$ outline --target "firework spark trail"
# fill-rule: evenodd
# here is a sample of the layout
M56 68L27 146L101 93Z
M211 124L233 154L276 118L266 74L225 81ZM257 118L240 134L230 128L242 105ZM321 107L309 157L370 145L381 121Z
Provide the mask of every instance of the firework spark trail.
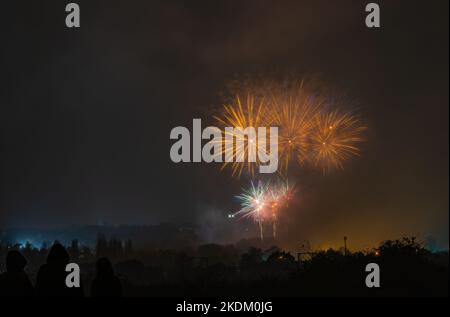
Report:
M263 208L265 208L265 203L266 186L259 182L256 187L252 182L249 190L245 190L241 195L235 197L241 201L241 209L233 215L241 216L242 217L251 218L258 223L259 228L260 232L260 237L261 241L263 240L264 236L263 237L262 223L264 220L262 216L263 212Z
M360 151L358 144L364 141L363 132L368 128L361 123L358 116L347 113L342 113L336 110L323 114L318 114L314 119L314 132L311 137L311 144L310 159L313 165L321 169L325 173L333 169L344 169L344 162L348 161L351 157L360 155Z
M281 210L287 207L289 202L292 198L295 190L288 182L278 184L273 186L269 183L258 182L256 187L252 181L250 189L244 190L241 195L237 196L241 203L241 209L232 215L244 218L250 218L257 222L260 230L260 238L263 239L262 224L268 222L272 223L273 229L273 238L276 238L276 224L278 219L278 215Z
M266 149L259 146L258 142L255 144L249 144L248 135L242 132L249 127L257 128L265 126L262 121L265 106L264 101L259 99L249 93L243 102L240 96L236 96L236 103L225 105L221 116L214 116L218 123L224 127L233 127L234 131L225 130L225 139L221 141L222 145L222 151L219 156L225 156L225 160L222 169L231 164L232 176L241 176L242 172L246 169L250 175L254 175L256 168L261 164L257 159L266 153ZM249 155L253 155L257 161L252 162L248 159ZM227 146L226 139L233 141L231 146ZM249 142L255 142L254 139Z
M313 118L322 106L322 102L319 98L311 96L306 90L302 82L297 89L293 89L286 91L276 91L271 98L265 114L266 122L268 126L279 126L278 143L278 148L280 168L279 170L281 174L286 175L288 171L289 163L295 159L299 164L303 164L308 158L310 147L310 136L313 132L314 124Z
M355 156L360 156L359 144L364 141L363 133L366 129L359 117L348 112L335 110L339 102L329 96L315 92L300 81L287 86L273 84L262 87L255 86L246 92L247 97L243 98L237 93L235 101L225 105L221 114L213 117L223 126L238 129L264 127L268 129L273 126L278 127L278 149L279 175L287 176L289 165L294 161L303 166L309 165L321 169L324 174L335 169L343 169L346 161ZM247 135L233 132L225 132L225 138L229 137L236 140L235 145L229 147L223 146L221 155L229 158L222 166L223 170L227 165L231 165L232 175L240 177L245 170L252 177L256 169L261 163L257 158L255 163L248 160L249 150L256 151L255 155L258 159L267 150L256 144L249 144Z
M250 217L257 221L263 220L262 214L263 208L266 208L268 186L259 181L256 187L252 181L251 186L249 190L244 190L242 194L235 197L240 200L242 208L237 212L233 214L244 217Z

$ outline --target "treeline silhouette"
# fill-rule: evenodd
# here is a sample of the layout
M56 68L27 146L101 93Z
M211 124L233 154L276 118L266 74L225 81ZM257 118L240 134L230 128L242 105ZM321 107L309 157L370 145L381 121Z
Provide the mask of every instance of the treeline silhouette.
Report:
M208 244L184 251L164 250L134 250L131 240L121 241L114 238L107 240L103 235L99 235L95 248L83 247L75 240L66 248L56 241L51 248L36 248L31 245L0 245L0 256L5 259L0 268L0 296L195 296L402 296L448 296L448 252L432 253L414 238L384 241L377 248L363 252L352 252L348 250L332 250L292 254L274 247L263 250L253 247L242 253L233 245ZM65 284L65 265L73 261L81 266L81 288L67 288ZM380 266L381 288L368 288L365 283L367 273L364 269L368 263L376 263Z

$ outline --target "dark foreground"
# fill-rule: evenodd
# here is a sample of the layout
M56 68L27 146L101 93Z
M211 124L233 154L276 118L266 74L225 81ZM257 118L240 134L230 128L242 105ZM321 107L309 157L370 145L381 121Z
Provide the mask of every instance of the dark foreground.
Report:
M166 250L134 251L131 246L114 240L98 242L95 252L87 248L79 248L76 242L66 249L59 245L56 253L46 248L38 248L1 245L0 254L3 260L9 255L9 266L1 262L0 289L0 296L62 296L191 296L251 296L260 297L287 296L291 297L304 296L448 296L448 252L432 253L411 238L393 241L386 241L374 250L356 253L332 250L292 255L275 248L263 251L254 247L241 254L234 246L206 245L185 252ZM68 262L80 263L82 288L68 291L64 284L66 274L64 268ZM366 266L371 262L380 266L380 288L370 288L366 287Z

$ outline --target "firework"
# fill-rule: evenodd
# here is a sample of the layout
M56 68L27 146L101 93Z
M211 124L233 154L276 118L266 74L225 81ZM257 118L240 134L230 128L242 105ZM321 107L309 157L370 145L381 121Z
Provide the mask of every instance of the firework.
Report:
M259 225L261 241L263 238L262 224L267 222L272 223L273 229L273 238L276 238L276 224L278 219L278 215L281 210L287 207L294 194L294 187L285 182L273 186L269 183L265 184L259 181L256 187L252 181L250 189L244 190L241 195L237 196L241 203L241 209L232 215L232 218L236 216L253 219Z
M343 164L352 157L360 155L360 150L358 146L360 142L364 141L363 132L367 129L361 122L358 116L347 113L342 113L338 111L332 111L325 114L319 114L315 116L313 133L311 136L311 149L309 155L310 160L315 167L321 168L324 173L334 169L343 169Z
M237 129L245 129L248 127L252 127L256 129L264 126L262 119L265 106L263 100L249 94L243 101L240 96L236 96L236 103L231 103L224 106L224 110L220 116L214 116L220 125ZM240 176L245 168L251 176L255 173L255 168L259 166L259 161L252 162L248 159L250 146L254 147L256 151L254 155L257 160L261 153L267 149L259 147L258 141L256 144L249 144L249 142L254 142L254 140L249 140L247 135L243 133L237 133L225 130L225 139L229 138L234 141L232 146L226 146L225 141L220 141L223 143L221 156L225 154L225 160L222 169L231 164L232 171L232 175Z
M237 212L233 214L233 217L236 216L251 218L258 223L259 228L260 232L260 238L262 242L263 236L262 224L264 220L264 214L266 207L266 194L267 188L260 181L256 187L252 181L250 189L246 190L242 194L236 197L241 201L241 209Z
M279 168L280 174L287 174L290 161L296 160L299 164L303 164L307 159L309 155L310 145L310 137L313 132L314 126L314 117L322 105L321 99L308 93L301 83L299 88L286 91L277 91L271 97L269 106L265 108L266 111L265 116L267 126L279 126L278 137Z
M321 169L324 174L334 169L343 169L346 161L355 156L360 156L359 144L364 140L363 133L366 129L357 115L347 112L336 110L340 99L334 97L324 90L318 90L297 81L279 84L269 82L261 85L244 83L242 90L238 90L236 100L225 105L221 114L214 118L222 125L236 128L257 127L278 127L278 172L283 176L287 176L290 163L295 162L302 166L310 166ZM228 165L232 166L232 175L240 177L244 170L253 177L255 168L262 164L258 159L253 162L243 159L237 159L248 157L249 144L247 135L233 133L230 137L236 137L236 146L228 147L222 147L225 157L233 158L222 165L222 169ZM266 150L258 145L251 144L257 158L264 156ZM247 98L242 99L245 91Z
M235 215L245 217L251 217L256 221L260 221L264 220L263 213L266 207L267 199L268 186L259 181L256 187L252 181L250 189L244 190L242 194L235 197L240 200L242 208L237 212L233 214Z

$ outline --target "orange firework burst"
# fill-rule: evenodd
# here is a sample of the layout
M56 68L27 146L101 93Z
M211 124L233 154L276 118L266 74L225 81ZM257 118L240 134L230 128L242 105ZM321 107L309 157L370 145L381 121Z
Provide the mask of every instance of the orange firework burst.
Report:
M278 147L280 170L283 174L287 172L290 161L296 160L301 164L307 160L310 148L310 137L314 128L314 118L322 103L320 99L309 94L301 84L299 89L283 92L280 91L273 94L271 99L270 106L266 108L266 114L267 126L279 126Z
M364 141L363 133L367 128L361 122L358 116L347 113L341 113L338 111L333 111L328 113L316 115L314 119L314 132L311 136L311 149L309 155L313 165L320 168L325 173L333 169L343 169L343 163L352 157L360 155L359 143Z
M344 163L352 157L360 155L359 144L364 140L363 133L366 128L361 122L358 116L350 113L336 110L340 102L333 93L299 81L292 80L285 82L264 81L260 84L249 82L242 83L242 87L235 88L237 98L225 105L221 114L214 117L222 126L246 129L248 127L278 128L277 152L278 156L278 172L283 176L287 176L290 164L295 162L301 165L307 164L320 169L325 173L331 170L344 168ZM228 136L236 140L236 146L230 147L222 147L221 155L232 159L226 159L223 168L230 164L233 176L240 176L244 171L253 176L256 168L262 164L259 160L260 154L264 155L267 149L255 144L249 143L248 135L234 132L225 132L225 138ZM253 150L257 159L252 162L246 159L249 155L249 150Z
M265 105L262 99L257 98L250 94L243 100L238 96L236 96L236 103L225 105L221 116L214 116L221 126L234 128L234 131L225 130L225 140L222 140L223 145L221 155L225 154L225 161L222 168L231 165L233 175L240 176L245 169L253 176L255 169L260 163L258 160L260 152L267 150L260 147L257 141L254 145L255 139L249 139L248 135L242 131L251 126L256 129L264 126L262 119ZM257 161L253 162L248 159L252 152ZM227 146L226 142L226 138L231 139L232 146ZM237 129L242 129L241 132L237 132Z

